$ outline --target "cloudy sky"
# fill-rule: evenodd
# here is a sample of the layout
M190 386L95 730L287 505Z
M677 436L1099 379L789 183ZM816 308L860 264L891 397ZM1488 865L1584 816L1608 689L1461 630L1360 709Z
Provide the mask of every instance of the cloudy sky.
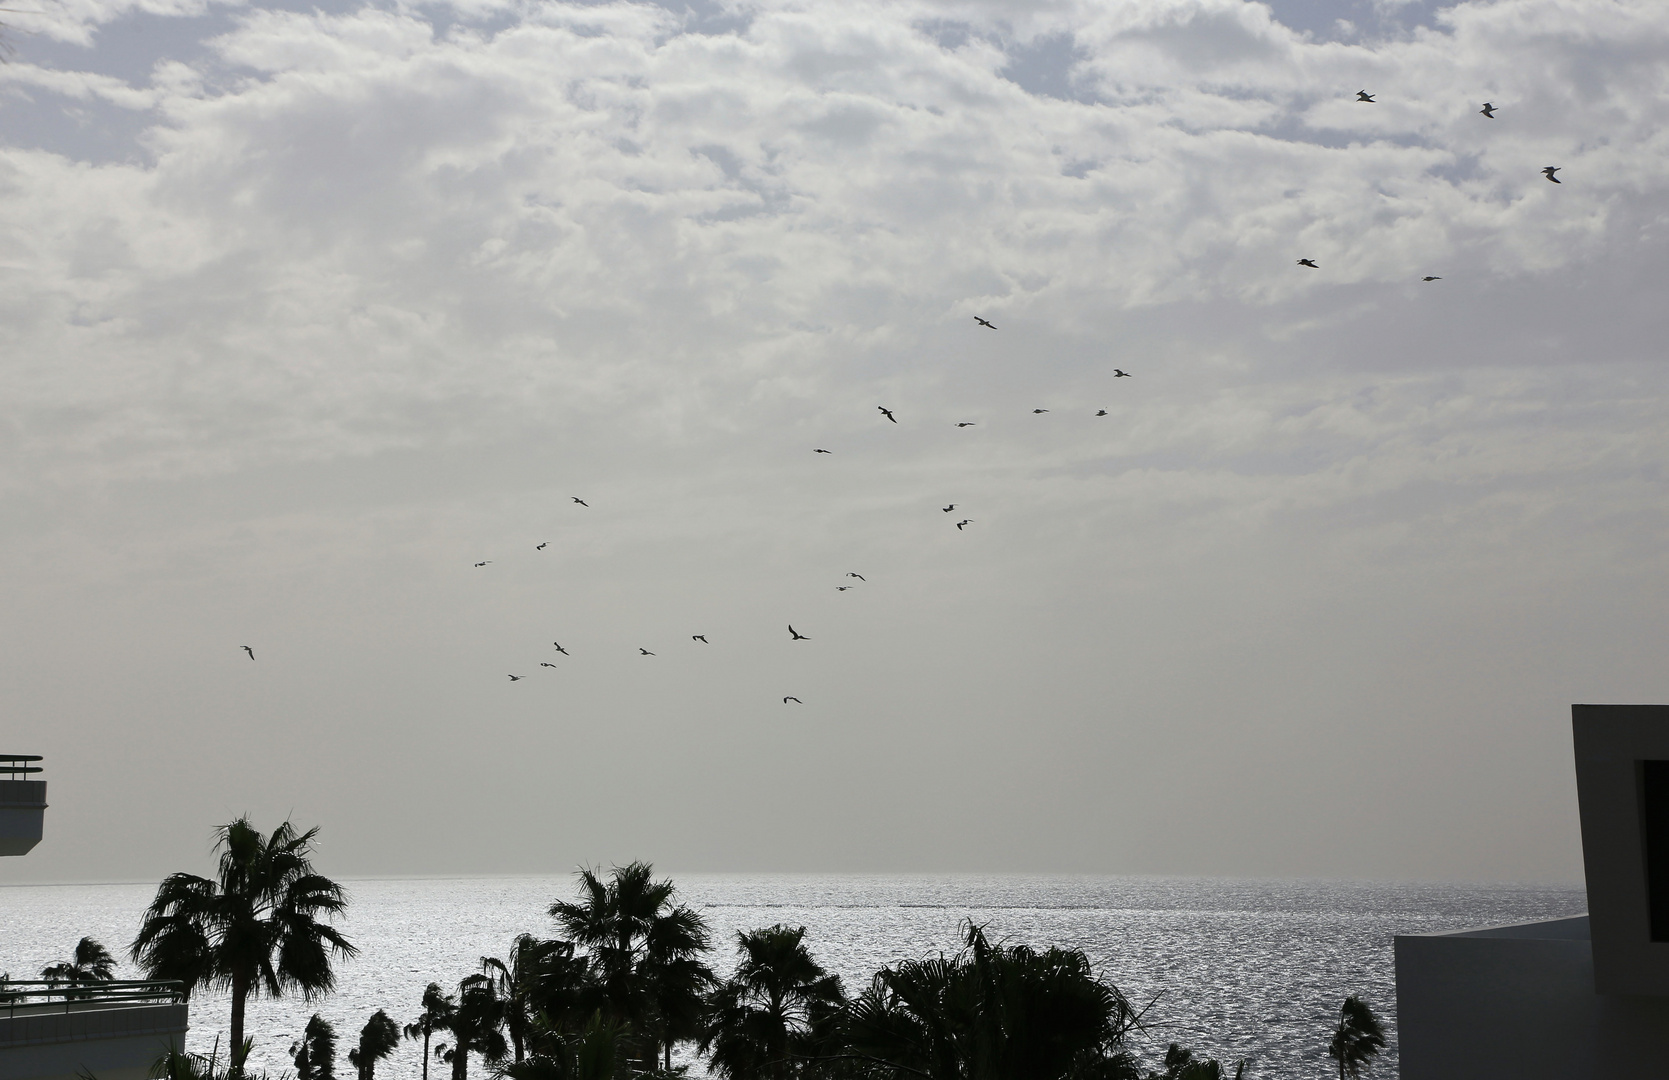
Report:
M1569 704L1666 700L1669 275L1669 6L1649 0L955 2L693 2L17 0L0 87L0 750L47 754L48 839L4 880L122 880L205 867L211 828L239 813L323 827L321 863L341 875L544 871L648 857L669 870L1137 872L1569 881L1580 879Z

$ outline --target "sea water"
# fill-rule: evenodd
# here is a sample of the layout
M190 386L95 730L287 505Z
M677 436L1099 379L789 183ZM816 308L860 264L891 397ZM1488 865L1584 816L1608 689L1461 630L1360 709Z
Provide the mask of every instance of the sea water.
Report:
M681 901L700 910L714 933L710 965L723 976L734 966L736 932L782 923L806 927L809 949L853 994L887 963L956 951L967 919L984 926L991 941L1081 948L1102 976L1148 1010L1134 1047L1151 1065L1173 1041L1223 1060L1247 1059L1249 1078L1323 1078L1335 1074L1325 1051L1343 997L1358 993L1389 1023L1392 1043L1369 1075L1396 1076L1393 936L1573 915L1585 910L1584 892L1574 888L1137 877L754 875L674 875ZM488 956L506 956L515 934L557 935L547 911L552 901L575 897L572 877L347 880L352 903L340 927L361 952L338 966L336 992L313 1002L292 998L251 1002L246 1031L256 1040L252 1065L277 1077L292 1071L287 1051L314 1011L336 1025L339 1076L353 1075L345 1057L369 1015L383 1008L402 1025L417 1016L422 989L432 981L452 990ZM45 965L67 958L81 936L94 936L123 959L120 977L138 977L124 955L156 890L154 883L0 887L0 972L33 979ZM227 1030L227 997L209 992L192 999L189 1047L207 1052ZM421 1049L409 1041L377 1069L380 1080L420 1075ZM685 1053L694 1077L703 1069ZM430 1076L447 1075L437 1062Z

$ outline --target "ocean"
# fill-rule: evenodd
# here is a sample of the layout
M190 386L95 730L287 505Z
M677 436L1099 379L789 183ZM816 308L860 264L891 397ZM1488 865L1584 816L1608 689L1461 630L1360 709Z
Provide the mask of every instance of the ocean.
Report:
M673 875L683 902L701 910L715 934L711 966L723 976L734 966L736 932L781 923L806 927L810 951L854 993L886 963L956 950L965 919L984 924L991 940L1082 948L1101 975L1141 1004L1157 996L1135 1048L1153 1064L1172 1040L1219 1059L1249 1059L1248 1078L1321 1079L1334 1074L1325 1052L1339 1004L1347 994L1361 994L1390 1025L1394 1038L1369 1075L1396 1076L1393 935L1568 916L1586 910L1581 888L1435 885L1327 881L1075 876ZM352 903L342 929L361 950L357 959L339 965L337 991L320 1001L259 1000L249 1006L249 1033L256 1039L252 1064L277 1078L292 1071L287 1049L315 1010L337 1027L340 1077L353 1075L344 1057L369 1015L381 1007L402 1024L415 1017L423 988L432 980L452 989L487 956L504 956L519 932L555 936L546 911L552 900L573 897L571 876L347 880ZM156 887L153 883L0 887L0 972L35 979L42 967L67 957L81 936L92 935L124 959L121 977L138 977L124 955ZM189 1045L206 1052L226 1029L229 1005L219 994L193 999ZM407 1043L377 1070L380 1079L416 1077L422 1071L418 1044ZM487 1075L476 1061L471 1075Z

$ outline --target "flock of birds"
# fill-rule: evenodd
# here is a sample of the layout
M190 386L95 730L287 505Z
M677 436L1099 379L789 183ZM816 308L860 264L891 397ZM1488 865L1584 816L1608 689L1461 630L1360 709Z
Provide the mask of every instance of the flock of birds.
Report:
M1556 184L1562 183L1556 175L1562 168L1555 166L1545 166L1541 171L1545 179ZM885 406L876 406L883 418L894 424L900 423L893 410ZM1497 109L1491 102L1485 102L1479 111L1484 117L1493 120ZM976 314L974 320L978 327L995 331L999 329L994 323ZM787 629L791 641L810 641L810 637L799 632L790 624ZM1355 100L1364 103L1376 103L1376 96L1365 90L1359 90ZM1310 257L1296 259L1298 266L1320 270L1320 265ZM964 518L953 523L958 532L975 523L974 519ZM789 695L782 698L783 704L804 704L798 696ZM691 640L706 645L711 644L704 634L692 634ZM552 642L557 654L572 656L560 642ZM1115 378L1129 378L1131 374L1115 367L1111 376ZM954 426L960 429L976 426L976 421L957 421ZM588 508L590 504L580 497L570 496L572 503ZM818 446L811 452L821 455L832 455L834 451ZM951 503L942 508L942 512L949 514L956 512L957 504ZM847 577L862 582L867 580L860 573L848 572ZM640 646L638 652L640 656L653 657L656 653ZM1425 275L1421 280L1427 283L1443 279L1439 275ZM557 669L561 666L549 661L541 661L539 667ZM508 673L510 682L522 681L528 676ZM492 564L494 560L475 561L474 567L483 568ZM251 646L241 647L253 662L256 656ZM853 584L835 586L840 593L854 589ZM534 551L542 551L549 545L547 540L535 546ZM1105 417L1109 413L1104 407L1093 414L1097 417ZM1032 414L1046 414L1050 409L1034 408Z

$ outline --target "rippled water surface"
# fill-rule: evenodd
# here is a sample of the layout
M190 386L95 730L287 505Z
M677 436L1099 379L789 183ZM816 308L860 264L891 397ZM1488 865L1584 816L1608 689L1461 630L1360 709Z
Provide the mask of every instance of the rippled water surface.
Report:
M1325 1047L1338 1003L1349 993L1359 993L1394 1023L1393 935L1566 916L1586 910L1581 889L1131 877L926 876L751 876L675 875L684 901L703 910L716 934L712 966L723 975L732 967L734 932L781 922L806 926L813 953L853 991L889 962L954 950L963 919L984 923L992 939L1082 948L1103 976L1143 1002L1159 994L1139 1049L1153 1059L1173 1040L1220 1058L1250 1058L1250 1077L1321 1078L1331 1075ZM321 1002L260 1001L249 1009L257 1063L276 1077L291 1066L285 1051L314 1010L337 1026L341 1074L352 1075L344 1057L368 1015L382 1007L402 1023L412 1018L426 983L452 984L477 969L481 955L504 955L516 933L554 933L545 911L553 900L572 896L572 879L564 877L355 880L345 933L361 948L359 959L340 965L338 991ZM0 969L22 979L67 956L80 936L91 934L119 953L132 938L155 884L0 887ZM206 1050L227 1024L227 1002L212 995L193 1001L190 1045ZM418 1076L421 1051L409 1043L377 1071L380 1078ZM1395 1076L1395 1043L1374 1074Z

